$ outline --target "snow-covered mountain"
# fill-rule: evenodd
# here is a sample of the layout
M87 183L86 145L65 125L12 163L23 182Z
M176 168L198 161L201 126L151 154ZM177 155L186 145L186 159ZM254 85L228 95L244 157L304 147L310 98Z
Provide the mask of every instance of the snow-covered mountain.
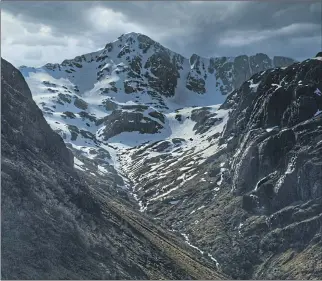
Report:
M164 103L164 98L182 106L217 104L225 100L221 95L226 95L238 87L253 74L270 68L287 66L293 63L293 59L282 57L275 57L271 59L266 55L260 53L249 57L245 55L233 57L203 58L195 54L188 59L166 48L144 35L136 33L129 33L121 36L115 41L106 45L104 49L96 52L79 56L71 60L66 60L59 64L47 64L39 69L24 67L19 68L24 74L44 72L56 79L66 79L74 86L73 91L83 96L90 95L94 93L104 94L112 97L116 96L119 101L132 101L136 100L142 103L150 103L158 108L168 108ZM203 94L202 98L196 94ZM121 94L126 94L124 98Z
M257 54L250 57L246 56L211 58L202 58L195 54L188 59L166 48L143 34L129 33L121 36L115 41L106 45L104 49L96 52L79 56L71 60L66 60L59 64L47 64L40 68L21 67L20 70L24 76L33 94L33 98L42 110L47 121L55 132L59 133L75 154L75 167L97 176L104 177L117 171L120 176L114 184L118 193L130 188L136 199L141 191L136 189L137 179L133 179L133 172L140 163L149 163L149 158L154 160L159 151L169 151L167 160L160 161L159 167L140 175L139 181L142 189L143 182L163 178L168 182L167 187L163 184L161 189L154 185L154 191L148 190L153 200L163 200L174 190L180 188L192 174L193 170L186 168L186 172L178 178L169 176L166 171L173 161L192 163L202 163L218 149L217 140L214 136L221 133L227 121L229 110L218 110L220 104L225 100L227 95L255 73L279 66L286 66L294 62L291 58L277 57L270 59L266 54ZM139 154L141 144L150 147L145 153L149 157L143 157ZM144 194L139 201L142 212L147 206ZM132 152L141 156L135 162L131 161ZM197 130L200 123L210 129ZM250 84L255 89L257 85Z
M270 58L264 54L226 58L203 58L193 54L189 60L141 34L130 33L123 35L100 51L80 56L59 64L48 64L40 68L20 67L34 98L53 130L60 134L74 155L74 166L100 183L100 188L104 190L104 183L109 182L108 187L127 200L135 200L139 210L151 220L178 236L214 267L221 270L233 278L286 278L305 279L322 277L318 270L308 270L300 264L303 259L313 268L320 254L321 198L321 121L322 101L317 89L321 89L321 56L301 62L281 57Z
M59 64L47 64L40 68L21 67L20 69L26 80L37 104L42 110L47 121L53 129L61 135L65 141L71 145L75 154L91 159L97 158L101 159L98 171L103 174L107 169L116 168L120 165L115 153L122 147L132 147L143 143L181 138L188 147L199 145L199 140L194 141L188 140L194 136L193 125L195 121L189 120L192 112L203 106L210 106L214 111L229 93L256 72L278 66L286 66L294 62L292 59L280 57L270 58L262 53L249 57L245 56L213 58L208 59L193 55L188 59L166 48L143 34L129 33L121 36L115 41L106 45L104 49L96 52L79 56L71 60L66 60ZM76 157L76 166L80 169L84 169L83 162ZM109 152L111 159L107 157L105 151ZM223 111L219 116L225 116Z

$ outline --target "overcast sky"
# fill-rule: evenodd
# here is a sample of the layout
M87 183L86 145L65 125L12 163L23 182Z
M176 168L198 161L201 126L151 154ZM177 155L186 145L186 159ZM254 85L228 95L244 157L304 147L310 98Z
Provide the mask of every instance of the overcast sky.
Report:
M19 2L15 1L7 2L2 2L1 23L1 55L16 66L24 65L33 66L41 66L49 62L58 63L76 56L101 49L107 43L113 41L123 33L132 32L138 32L147 35L170 49L188 57L195 53L204 57L217 56L234 56L242 54L250 55L260 52L266 53L270 56L279 55L287 56L300 60L314 56L317 52L322 50L321 33L321 1L304 0L306 1L280 1L252 2L240 1L208 2L204 1L192 2L167 1L113 2Z

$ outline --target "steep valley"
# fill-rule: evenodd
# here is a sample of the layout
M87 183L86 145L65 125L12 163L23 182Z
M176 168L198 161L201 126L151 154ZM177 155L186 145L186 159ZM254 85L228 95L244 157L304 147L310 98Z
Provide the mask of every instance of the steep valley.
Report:
M2 225L2 250L9 255L1 261L3 278L98 279L322 279L322 93L322 54L301 62L282 57L270 58L266 55L213 58L203 58L194 54L188 59L175 53L142 34L130 33L123 35L100 51L38 68L23 66L17 70L2 59L2 205L4 221ZM23 262L30 250L31 258L28 263ZM48 253L48 257L39 259L40 252ZM19 257L19 247L25 248Z

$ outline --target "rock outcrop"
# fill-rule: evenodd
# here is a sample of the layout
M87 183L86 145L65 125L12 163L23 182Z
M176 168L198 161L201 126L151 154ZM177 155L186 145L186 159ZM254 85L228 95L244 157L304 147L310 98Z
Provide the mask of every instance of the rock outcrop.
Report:
M135 132L142 134L154 134L159 133L164 126L164 116L160 113L156 111L152 111L146 114L146 117L144 114L148 107L143 108L143 110L135 110L137 106L132 110L127 110L128 107L123 107L123 110L114 110L111 114L99 121L101 123L105 125L104 129L100 132L99 136L104 140L107 140L112 137L118 135L122 133Z

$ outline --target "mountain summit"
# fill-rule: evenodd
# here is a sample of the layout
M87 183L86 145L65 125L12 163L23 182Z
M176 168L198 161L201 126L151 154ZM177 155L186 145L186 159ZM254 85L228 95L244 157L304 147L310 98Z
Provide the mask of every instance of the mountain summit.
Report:
M188 59L168 49L145 35L133 32L122 35L113 42L106 44L105 48L97 52L82 55L70 60L65 60L60 64L47 64L43 67L37 69L19 68L27 77L29 72L44 72L56 79L63 78L74 84L79 90L75 92L83 96L86 92L93 91L99 94L110 92L112 94L129 94L137 95L142 104L144 96L158 107L166 109L166 99L171 98L180 106L223 103L226 95L238 87L247 79L257 72L276 67L284 67L292 64L294 60L283 57L270 58L266 55L261 53L251 56L244 55L233 57L203 58L195 54Z

